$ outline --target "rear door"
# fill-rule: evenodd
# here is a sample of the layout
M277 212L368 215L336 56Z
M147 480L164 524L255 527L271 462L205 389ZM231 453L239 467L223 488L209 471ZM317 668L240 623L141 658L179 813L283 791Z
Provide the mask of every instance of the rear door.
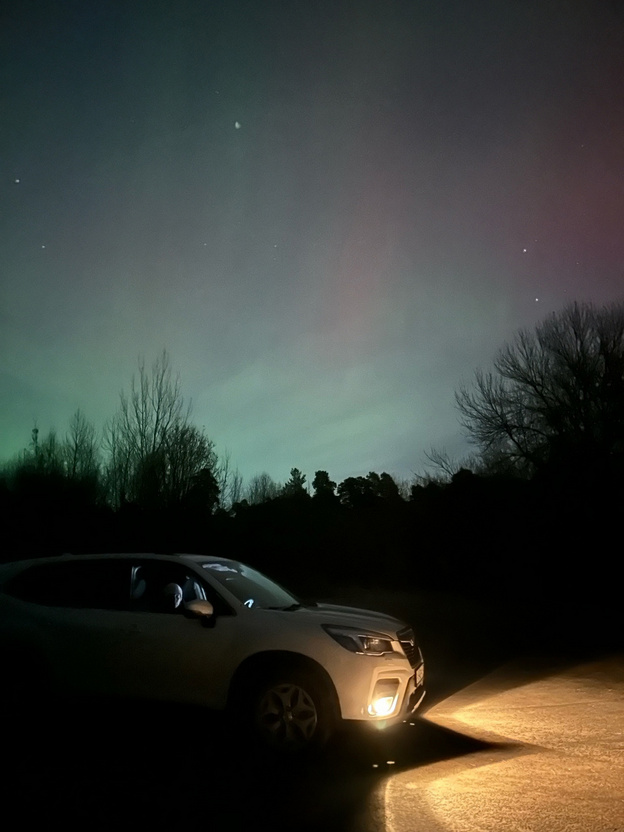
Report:
M77 559L45 562L34 566L19 575L9 587L9 592L23 602L24 618L29 620L29 639L36 651L42 654L59 687L66 690L108 693L115 691L115 658L123 649L125 635L123 625L124 610L127 609L130 589L130 564L119 560Z

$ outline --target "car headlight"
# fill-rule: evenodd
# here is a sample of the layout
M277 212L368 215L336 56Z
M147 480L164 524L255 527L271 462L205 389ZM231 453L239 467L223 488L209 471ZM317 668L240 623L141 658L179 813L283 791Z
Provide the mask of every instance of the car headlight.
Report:
M377 656L393 652L392 640L385 635L373 632L363 632L353 628L349 628L327 625L322 625L324 630L336 641L343 647L351 652Z

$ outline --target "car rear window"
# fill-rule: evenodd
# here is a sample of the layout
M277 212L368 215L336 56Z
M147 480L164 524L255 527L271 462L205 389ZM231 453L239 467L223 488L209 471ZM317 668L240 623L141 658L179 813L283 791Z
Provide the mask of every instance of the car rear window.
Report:
M122 562L108 561L77 561L72 562L50 563L39 564L30 567L13 578L6 587L6 591L13 596L30 602L48 606L57 606L79 608L122 609L128 606L130 587L130 565Z

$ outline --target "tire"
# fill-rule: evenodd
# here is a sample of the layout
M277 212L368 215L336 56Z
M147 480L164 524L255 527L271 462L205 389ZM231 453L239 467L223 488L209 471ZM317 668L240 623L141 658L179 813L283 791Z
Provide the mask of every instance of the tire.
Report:
M251 721L254 732L262 746L280 752L297 754L320 749L324 746L336 727L335 709L332 697L325 685L310 672L294 669L269 675L256 688L251 698Z

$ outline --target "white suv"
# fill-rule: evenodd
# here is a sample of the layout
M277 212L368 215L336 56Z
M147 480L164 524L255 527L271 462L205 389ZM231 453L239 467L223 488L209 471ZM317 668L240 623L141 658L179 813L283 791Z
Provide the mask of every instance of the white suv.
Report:
M13 686L24 694L40 693L45 682L57 691L139 697L200 704L219 710L231 709L235 716L268 743L280 747L302 748L322 744L342 719L372 723L401 721L418 708L424 696L423 659L411 628L386 614L327 604L302 605L293 595L251 567L227 558L187 555L115 554L111 555L66 556L7 564L0 567L0 649L4 668L11 665Z

